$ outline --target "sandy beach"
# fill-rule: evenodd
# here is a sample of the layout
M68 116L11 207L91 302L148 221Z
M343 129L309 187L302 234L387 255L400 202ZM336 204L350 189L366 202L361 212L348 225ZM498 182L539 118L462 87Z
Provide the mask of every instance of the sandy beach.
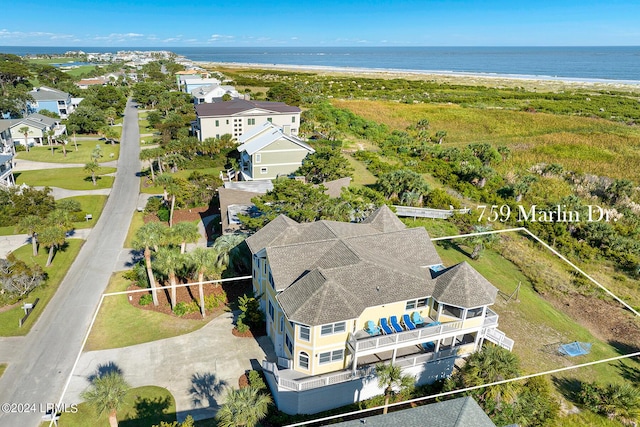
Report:
M422 80L428 80L443 83L477 86L502 87L522 87L528 90L557 91L571 89L612 90L630 92L640 92L640 81L630 80L582 79L563 78L552 76L536 76L471 73L439 71L357 68L345 67L274 64L248 63L214 62L205 62L193 61L194 65L211 70L248 70L252 69L286 71L311 72L323 75L344 75L371 78Z

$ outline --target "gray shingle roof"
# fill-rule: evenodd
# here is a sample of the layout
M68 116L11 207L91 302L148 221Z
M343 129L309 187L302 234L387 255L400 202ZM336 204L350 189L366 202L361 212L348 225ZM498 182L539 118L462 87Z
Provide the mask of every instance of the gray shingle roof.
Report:
M281 102L254 101L239 99L235 99L229 101L217 103L209 103L199 104L195 106L196 114L200 117L226 116L236 114L254 109L260 109L269 111L275 113L301 113L300 108L288 105Z
M360 419L333 424L337 427L386 427L391 426L416 427L496 427L472 397L463 397L455 399L431 404L369 417L363 417L364 424Z
M28 93L37 101L54 100L64 100L68 99L69 95L68 93L55 89L44 86L34 89Z
M443 263L424 228L406 228L402 222L393 220L387 213L393 214L388 207L384 206L373 214L373 220L359 224L327 221L299 224L282 214L246 240L253 254L265 249L278 295L277 299L289 320L313 326L356 318L368 307L432 296L441 302L461 307L472 308L493 303L498 291L467 263L461 263L435 275L427 267Z

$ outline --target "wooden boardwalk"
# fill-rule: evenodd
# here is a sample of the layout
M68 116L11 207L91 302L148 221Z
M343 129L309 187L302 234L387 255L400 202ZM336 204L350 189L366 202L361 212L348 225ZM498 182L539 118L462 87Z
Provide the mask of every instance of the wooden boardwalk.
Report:
M447 210L443 209L421 208L415 207L399 206L393 205L396 210L396 215L402 217L425 218L446 219L457 213L466 214L470 212L470 209L466 208L462 209L449 209Z

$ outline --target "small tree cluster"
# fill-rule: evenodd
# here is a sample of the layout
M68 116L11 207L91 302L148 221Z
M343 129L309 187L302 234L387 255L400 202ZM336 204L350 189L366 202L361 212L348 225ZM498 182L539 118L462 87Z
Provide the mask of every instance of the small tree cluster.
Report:
M12 254L5 259L0 259L0 293L6 293L10 296L12 300L19 300L23 299L33 290L44 282L46 275L38 265L29 266L24 262L15 258Z

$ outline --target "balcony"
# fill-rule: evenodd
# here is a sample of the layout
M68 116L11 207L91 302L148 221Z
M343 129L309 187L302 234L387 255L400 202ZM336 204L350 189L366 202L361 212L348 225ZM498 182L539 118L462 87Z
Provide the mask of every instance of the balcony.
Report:
M494 312L488 309L482 324L471 326L465 326L465 322L473 319L455 321L433 326L426 326L415 329L387 335L383 335L371 336L363 331L359 331L352 335L351 333L347 346L351 353L359 357L376 353L382 351L391 350L415 345L419 345L423 343L479 331L483 329L490 330L498 326L498 315Z

